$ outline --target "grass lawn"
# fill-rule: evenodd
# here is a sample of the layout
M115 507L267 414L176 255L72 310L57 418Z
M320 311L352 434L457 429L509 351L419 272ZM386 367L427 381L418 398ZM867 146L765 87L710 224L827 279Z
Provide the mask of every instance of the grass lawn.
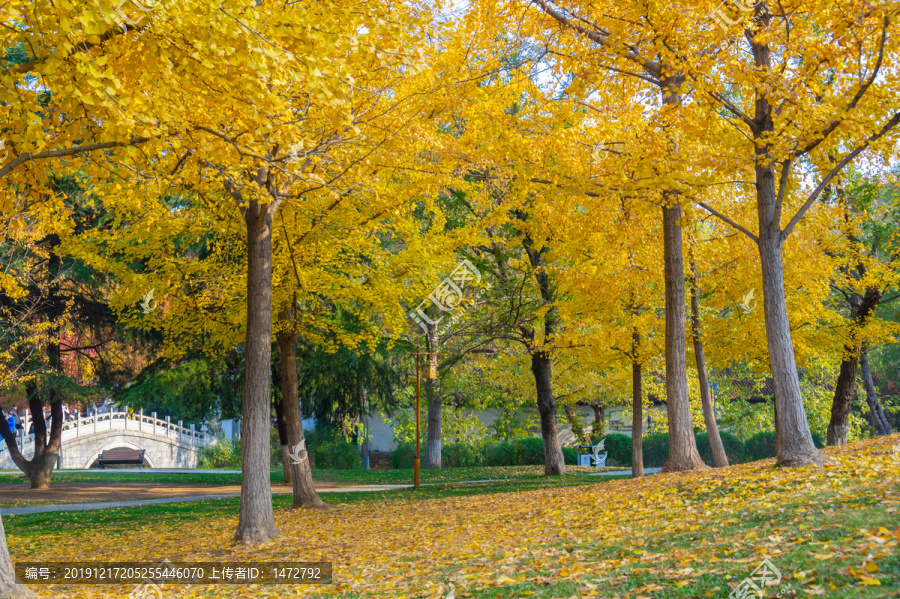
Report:
M118 472L114 469L93 472L73 471L54 472L51 482L99 482L108 483L113 481L132 483L142 482L167 484L176 483L187 484L240 485L242 474L225 472L207 473L186 472L182 473L156 473L151 469L138 473ZM527 481L543 479L543 466L517 466L513 467L488 467L452 468L433 470L421 469L420 479L422 483L438 483L482 480ZM357 470L317 470L313 470L314 480L348 485L371 484L413 484L413 469ZM622 470L617 468L595 468L568 466L571 476L583 477L595 472ZM26 483L23 473L0 473L0 483ZM283 482L283 472L279 469L271 472L271 482Z
M890 454L900 435L827 450L833 462L824 468L780 470L770 460L697 473L657 475L640 480L574 475L564 479L518 478L478 485L446 484L380 493L322 495L335 508L325 511L289 511L290 497L275 498L276 522L283 535L262 547L234 546L231 539L238 518L236 499L84 513L62 513L4 518L13 560L182 561L333 561L335 583L321 586L166 586L166 597L411 597L446 598L452 588L454 597L497 598L539 597L660 598L725 597L767 557L780 572L781 581L765 589L765 597L900 597L900 466ZM81 598L128 596L132 589L121 586L32 587L42 595Z

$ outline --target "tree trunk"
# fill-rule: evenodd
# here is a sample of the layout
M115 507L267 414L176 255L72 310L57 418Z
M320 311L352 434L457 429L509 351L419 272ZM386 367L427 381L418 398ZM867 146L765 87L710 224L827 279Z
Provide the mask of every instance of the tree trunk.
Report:
M873 428L878 436L883 436L892 434L892 428L890 423L885 415L875 388L871 370L868 358L868 347L863 346L860 355L860 363L863 381L866 392Z
M242 420L242 482L238 525L235 534L235 540L249 544L267 543L280 534L274 521L270 477L270 421L271 399L272 287L272 218L267 205L251 200L245 209L245 219L247 230L247 323L245 349L245 369Z
M644 477L644 471L642 453L642 439L643 417L642 410L643 406L642 399L642 365L635 360L632 364L632 406L633 410L632 429L632 478ZM636 330L633 334L633 356L637 356L637 350L640 344L640 335Z
M31 381L26 387L30 413L41 415L34 420L35 440L33 457L28 461L17 451L10 451L15 464L29 477L31 489L49 489L52 473L60 453L61 447L62 419L63 415L61 399L52 380L48 385L47 399L51 409L50 433L48 438L43 412L44 399L40 394L36 381ZM49 282L47 307L40 317L45 318L53 327L46 347L48 363L51 371L57 374L62 374L62 366L59 336L58 320L64 315L66 308L65 300L59 295L59 280L61 268L61 259L55 250L60 244L59 237L54 233L45 238L49 251L47 266L47 274ZM15 431L7 443L15 445Z
M568 404L564 404L564 409L571 429L575 438L580 440L587 445L592 445L592 441L580 419L578 414L574 407Z
M326 504L320 499L315 489L312 477L308 451L306 447L300 412L296 352L296 336L292 328L285 326L277 335L281 368L281 387L287 438L287 442L290 448L289 461L285 463L290 465L293 491L293 507L325 508ZM279 316L281 321L293 323L293 310L289 308L282 311Z
M844 356L842 360L839 375L836 382L830 420L827 431L827 446L847 444L849 429L849 415L853 399L856 395L856 381L860 348L854 344L848 343L844 348ZM857 303L852 316L853 326L853 332L862 328L874 312L882 296L881 292L873 288L868 288L864 295L856 294L851 295ZM858 268L861 273L866 273L865 266L860 264Z
M781 233L767 207L771 205L771 213L774 214L775 195L774 176L770 168L757 167L757 189L760 218L759 250L762 270L764 314L771 373L774 383L777 463L781 466L792 467L824 464L827 458L813 443L801 393L787 311L783 272Z
M566 475L566 469L558 436L555 400L553 396L551 383L552 379L551 360L542 352L538 351L531 354L531 368L535 379L537 395L537 401L540 418L544 451L545 469L545 475Z
M672 199L672 203L662 208L663 215L665 275L666 324L665 337L666 389L669 442L669 455L661 471L670 472L707 468L697 450L691 418L686 369L686 354L684 269L681 227L679 223L682 208Z
M26 459L18 447L15 433L5 426L6 416L0 411L3 421L0 425L0 434L6 443L12 461L30 480L30 488L35 489L47 489L50 485L52 471L55 465L60 452L62 425L62 409L61 402L54 389L50 391L51 405L51 427L49 439L43 415L43 403L36 385L32 382L25 386L29 402L29 409L32 415L39 414L33 419L34 435L34 454L30 460Z
M757 204L758 230L757 244L760 255L764 315L771 374L774 382L775 424L777 462L779 466L794 467L825 464L827 457L814 446L803 403L788 318L783 273L783 244L786 238L781 226L783 200L780 189L776 192L775 159L771 154L775 110L766 94L758 89L754 104L755 183ZM772 64L772 53L763 37L749 39L755 65L762 72L769 72ZM781 182L788 183L788 162L782 162ZM769 26L769 17L764 15L759 32Z
M276 398L275 402L276 418L281 449L281 457L283 469L283 481L287 484L291 484L291 478L290 457L283 403L283 396ZM284 385L279 371L279 386L283 389Z
M703 415L713 458L714 467L725 467L729 465L728 459L723 446L716 421L714 408L710 392L707 368L705 361L705 354L702 340L699 310L699 285L697 279L696 262L692 259L691 268L691 310L692 336L699 381Z
M425 379L426 399L428 403L427 430L426 435L426 453L423 467L437 469L441 468L442 456L442 399L440 393L439 379ZM428 335L427 352L438 352L438 337L436 324L428 324Z
M0 599L28 599L35 597L34 593L22 584L18 584L16 580L14 567L9 553L2 521L0 518Z
M849 414L853 398L856 394L856 382L859 358L857 353L859 348L844 347L845 356L842 360L839 375L836 382L831 411L831 418L827 430L827 446L847 444L848 440L849 428Z
M661 471L670 472L707 468L697 451L691 418L687 379L685 315L684 263L681 224L682 211L675 191L665 191L663 199L664 203L662 208L664 243L665 306L666 323L665 336L666 393L669 441L669 455ZM661 82L663 104L669 107L679 106L681 100L679 89L684 82L684 77L680 75L666 76ZM672 143L669 152L676 157L679 151L677 143Z
M591 435L594 439L604 436L606 428L604 409L603 405L596 404L592 404L591 407L594 413L594 420L592 424Z

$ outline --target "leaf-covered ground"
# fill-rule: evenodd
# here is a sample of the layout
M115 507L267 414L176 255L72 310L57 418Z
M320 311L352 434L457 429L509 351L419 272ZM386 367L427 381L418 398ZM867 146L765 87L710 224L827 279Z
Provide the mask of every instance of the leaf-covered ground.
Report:
M200 517L171 511L123 522L125 511L52 526L12 517L7 530L14 559L61 561L65 560L220 561L325 560L334 562L335 583L327 586L247 586L163 587L167 597L448 597L506 598L525 597L724 597L766 557L782 572L782 582L766 589L768 597L900 597L900 517L900 465L891 454L900 435L828 450L833 463L825 468L786 470L776 469L771 460L694 474L658 475L637 481L619 480L576 486L552 486L528 491L496 493L491 485L463 496L442 497L435 487L421 495L395 493L347 503L326 512L276 509L276 519L283 535L270 545L251 548L231 545L236 520L234 502L208 506ZM64 587L33 587L44 595L78 598L128 596L132 587L83 585Z

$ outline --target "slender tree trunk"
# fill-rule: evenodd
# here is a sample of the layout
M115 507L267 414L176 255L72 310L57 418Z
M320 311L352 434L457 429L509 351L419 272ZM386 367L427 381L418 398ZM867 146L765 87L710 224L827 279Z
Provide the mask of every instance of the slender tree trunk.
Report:
M283 396L276 398L275 402L276 418L281 449L281 457L283 469L283 479L284 483L291 484L291 478L290 456L283 404ZM279 371L279 385L282 389L284 385Z
M598 438L605 435L606 426L605 425L605 418L604 407L599 404L592 404L591 407L594 413L594 420L592 424L591 435L594 438Z
M685 313L684 269L681 227L679 223L682 211L679 205L673 201L670 205L663 207L666 313L665 349L666 363L666 393L669 441L669 455L661 471L670 472L707 468L697 449L691 420L690 403L687 384L686 337L684 317Z
M558 436L555 400L552 393L552 381L551 360L542 352L538 351L531 354L531 368L535 379L537 395L537 401L540 418L544 450L545 470L545 475L566 475L566 468Z
M849 428L849 414L853 398L856 394L856 382L859 358L857 348L844 346L845 356L842 360L838 377L836 382L831 411L831 418L827 430L827 446L847 444L848 440Z
M565 404L564 409L571 429L575 438L580 440L587 445L591 445L592 443L591 439L582 423L578 414L574 407L569 404Z
M529 347L532 372L535 378L538 408L541 422L546 475L563 475L567 472L558 436L555 399L552 393L552 363L550 350L541 349L535 345L535 330L520 324L520 329ZM544 254L550 249L546 245L539 249L535 249L533 240L526 234L522 241L523 246L528 257L544 304L548 308L543 317L544 332L542 346L546 347L553 342L559 322L559 316L555 301L556 288L546 268ZM520 220L525 219L519 214Z
M642 393L642 365L635 360L632 364L632 406L633 410L632 429L632 478L644 477L644 472L642 452L643 406ZM636 330L633 334L633 356L637 356L640 343L640 335Z
M281 366L281 387L287 438L290 449L286 470L290 464L293 493L293 507L325 508L326 504L319 498L313 482L308 452L302 427L299 398L296 351L296 336L292 328L284 326L277 336ZM287 308L278 315L283 324L293 323L292 308Z
M272 216L267 205L251 200L245 210L245 219L247 230L247 323L245 349L245 369L242 420L242 483L238 526L235 533L235 540L249 544L267 543L280 534L274 521L270 477L270 442L269 438L271 401L270 391L271 377L272 307Z
M715 467L725 467L729 464L719 432L709 386L708 373L705 361L705 354L702 340L699 310L699 284L697 280L696 262L692 259L691 266L691 310L692 336L700 388L703 415Z
M18 584L16 580L14 567L9 553L2 521L0 518L0 599L28 599L35 597L34 593L22 584Z
M847 444L849 429L849 415L854 397L856 397L856 382L860 348L852 342L844 346L844 356L841 363L839 375L835 385L835 390L831 412L831 417L827 431L827 446ZM856 294L852 296L856 302L856 306L852 315L854 333L863 327L874 312L883 294L875 288L868 288L864 295ZM865 266L860 264L857 269L865 275Z
M866 392L869 409L871 416L873 427L877 435L882 436L893 434L892 428L890 423L885 415L875 388L871 370L868 358L868 347L862 346L860 356L860 363L862 374L863 382Z
M777 461L779 466L794 467L825 464L826 456L814 446L805 410L800 388L787 310L783 273L781 232L771 218L764 216L765 206L771 204L773 213L775 199L774 176L771 170L757 167L757 188L760 216L759 248L762 268L764 312L770 367L774 384ZM768 174L758 172L768 170Z
M682 212L676 192L666 190L662 209L664 242L665 309L666 328L665 333L666 393L669 441L669 455L661 471L670 472L707 468L698 452L692 426L687 381L685 314L684 264L681 221ZM662 82L663 104L669 107L680 105L679 87L684 83L683 75L665 77ZM670 155L675 156L679 153L677 144L671 143Z
M442 402L439 379L425 379L426 398L428 403L426 442L426 451L424 463L424 468L441 469L442 455ZM428 341L427 345L429 353L439 351L437 327L435 324L428 324Z
M426 379L426 396L428 401L426 451L424 463L425 468L438 469L442 467L442 399L438 389L439 385L437 381Z

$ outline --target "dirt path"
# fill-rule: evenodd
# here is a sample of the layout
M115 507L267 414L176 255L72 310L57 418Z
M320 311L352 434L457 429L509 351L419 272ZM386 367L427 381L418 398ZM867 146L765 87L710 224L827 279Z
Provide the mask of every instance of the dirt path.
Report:
M132 483L118 482L114 483L90 482L52 482L49 490L31 490L27 481L22 483L0 484L0 506L22 506L42 504L125 501L158 498L165 498L231 494L240 493L240 485L181 484L171 483ZM292 492L291 485L275 482L272 486L273 492ZM316 482L316 489L328 489L344 486L326 482Z

